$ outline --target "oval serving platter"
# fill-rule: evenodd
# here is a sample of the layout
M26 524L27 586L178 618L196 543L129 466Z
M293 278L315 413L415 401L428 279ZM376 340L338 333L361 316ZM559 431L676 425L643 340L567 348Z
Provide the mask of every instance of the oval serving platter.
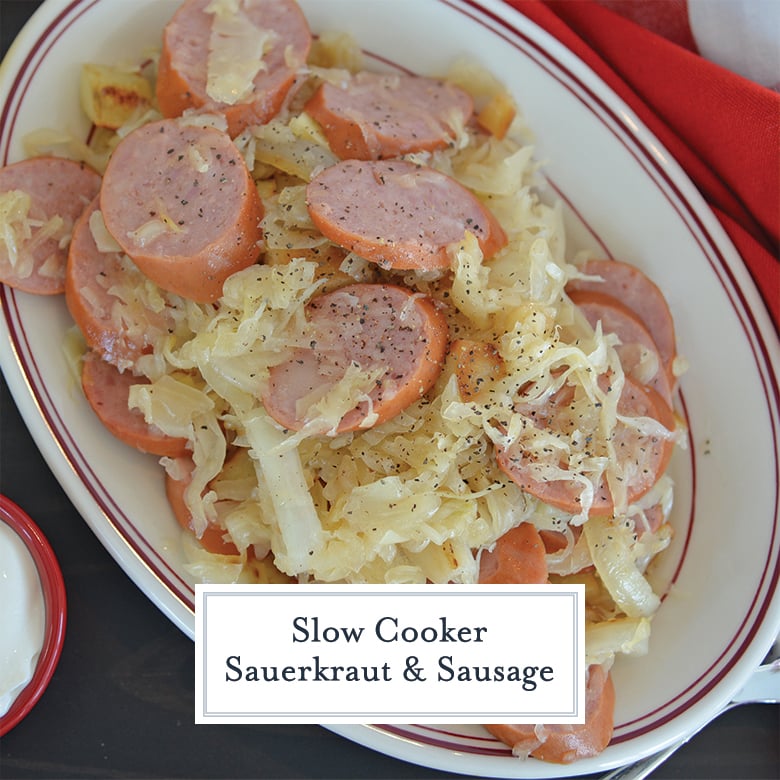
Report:
M618 698L614 741L601 756L564 767L517 759L479 726L330 726L332 730L373 749L421 765L478 776L541 778L592 773L652 752L701 726L742 684L761 659L780 626L780 533L778 515L778 343L775 329L741 259L689 179L626 105L574 55L504 2L492 0L300 0L313 31L345 30L353 34L376 67L400 66L424 74L442 73L454 58L466 54L496 74L511 89L536 137L536 157L544 162L549 190L563 201L572 252L583 247L637 264L664 290L675 316L680 349L690 362L677 403L689 426L688 446L671 464L676 483L675 538L655 575L669 591L654 622L649 655L638 659L619 659L614 670ZM156 459L136 453L111 438L89 410L65 356L61 340L72 323L62 300L34 297L0 286L0 365L20 411L47 463L89 526L132 580L187 635L194 636L194 583L184 568L179 531L167 505ZM80 63L137 59L144 48L158 46L162 27L178 5L177 0L46 0L11 47L0 72L0 165L21 159L24 133L52 125L86 138L89 129L77 106Z

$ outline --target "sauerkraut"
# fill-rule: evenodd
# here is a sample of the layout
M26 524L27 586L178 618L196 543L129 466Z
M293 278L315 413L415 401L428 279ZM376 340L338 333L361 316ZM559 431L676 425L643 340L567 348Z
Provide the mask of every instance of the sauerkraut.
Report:
M28 193L18 190L11 190L0 194L0 243L9 264L18 278L25 279L33 273L34 268L33 255L37 249L51 239L55 240L59 246L66 247L70 239L72 224L59 215L54 215L46 219L37 219L31 212L31 199ZM54 276L61 270L56 262L45 260L39 267L39 274Z
M252 90L254 79L260 71L268 69L263 57L271 46L275 37L272 31L258 28L241 8L240 0L213 0L205 7L205 13L213 15L207 65L207 81L206 92L211 99L229 105L233 105L246 99Z

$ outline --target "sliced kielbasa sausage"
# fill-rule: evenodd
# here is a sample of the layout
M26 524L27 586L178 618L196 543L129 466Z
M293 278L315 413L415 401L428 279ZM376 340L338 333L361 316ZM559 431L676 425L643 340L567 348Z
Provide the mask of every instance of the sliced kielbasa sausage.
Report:
M629 503L637 500L651 489L665 470L671 457L673 446L671 438L641 431L618 419L611 439ZM497 447L496 456L498 465L519 487L545 503L573 514L581 512L582 484L574 479L543 479L534 473L532 456L516 444L508 448ZM672 411L657 392L627 377L617 406L618 414L627 417L650 417L670 431L674 430L675 423ZM593 501L589 514L593 516L609 515L614 511L614 502L605 476L595 488ZM558 416L552 413L549 417L543 412L534 420L535 424L555 430Z
M165 27L156 88L158 104L164 116L175 117L190 109L221 113L226 117L230 136L235 137L247 126L265 124L278 113L301 67L305 64L311 44L311 33L302 11L294 0L244 0L216 3L211 0L186 0Z
M65 288L65 270L68 247L74 223L98 192L101 184L101 176L85 164L66 159L51 157L39 157L12 164L0 169L0 282L27 292L52 295L62 293Z
M189 455L184 455L176 459L175 469L182 477L176 480L167 470L165 477L165 485L166 495L174 515L180 526L194 535L193 518L185 498L186 491L192 480L192 473L195 467L194 463ZM234 543L226 539L226 530L216 523L209 523L200 537L196 537L203 548L211 553L225 555L240 555Z
M82 362L82 386L86 399L105 427L116 437L127 444L145 453L175 458L184 455L187 451L188 440L169 436L155 426L148 424L141 412L128 406L130 387L135 384L147 383L145 378L133 376L130 372L121 373L116 367L103 360L94 353L88 353Z
M669 406L672 406L673 387L661 354L652 336L642 321L632 310L612 296L600 292L573 290L569 293L571 299L578 307L593 328L600 321L603 333L612 333L618 336L620 343L616 348L623 370L639 382L654 388Z
M307 305L307 317L313 329L310 347L295 349L289 360L272 368L263 401L268 413L278 422L291 430L300 430L309 420L306 408L299 408L316 391L319 398L342 380L351 366L368 373L377 372L372 387L366 391L367 399L358 403L337 422L335 432L350 431L379 424L391 418L425 394L433 385L440 374L446 353L448 329L444 315L430 298L399 286L379 284L354 284L316 297Z
M378 160L421 151L431 151L445 147L452 142L457 130L465 125L473 112L473 101L470 95L458 87L430 78L412 75L360 72L341 84L323 83L305 105L305 111L320 124L333 152L342 159Z
M676 355L676 343L674 323L667 301L658 286L636 267L627 263L613 260L589 260L580 269L585 275L601 277L601 281L572 280L567 286L567 292L583 290L608 294L617 299L634 312L646 326L659 350L665 368L672 377L672 363Z
M221 296L224 279L258 260L263 206L252 177L236 146L227 135L213 128L196 126L168 119L146 124L132 132L118 144L105 171L100 198L100 206L106 226L122 249L146 275L164 289L198 302L212 302Z
M447 247L464 238L467 231L473 232L486 258L490 257L507 243L507 238L496 218L469 190L450 177L431 168L403 160L365 161L347 160L321 171L307 186L307 205L312 219L320 231L332 241L385 268L428 270L448 268L451 262Z
M519 724L487 725L486 729L497 738L511 747L516 754L522 756L529 755L548 762L563 764L598 755L606 748L612 737L614 726L615 691L611 676L599 665L590 665L588 669L586 685L585 723L568 725L523 725Z
M479 584L545 584L548 580L548 573L546 557L547 552L541 534L531 522L523 522L499 537L492 550L483 551L480 556Z
M169 332L172 327L172 320L166 308L155 310L145 305L140 296L145 284L151 284L124 253L108 249L101 251L95 240L96 221L99 225L99 196L96 196L75 224L69 249L66 269L65 298L68 310L82 333L87 344L105 360L123 370L131 366L137 358L153 349L155 338Z

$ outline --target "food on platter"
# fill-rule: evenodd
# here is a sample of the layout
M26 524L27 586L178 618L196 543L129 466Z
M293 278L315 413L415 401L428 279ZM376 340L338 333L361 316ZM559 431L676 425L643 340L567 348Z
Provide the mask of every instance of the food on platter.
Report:
M679 370L671 314L655 284L629 263L577 255L567 244L560 206L543 200L534 149L511 95L473 63L459 62L436 76L368 71L355 44L337 34L312 40L296 5L278 2L279 21L267 26L240 2L189 0L161 34L161 58L137 66L152 95L115 131L107 121L89 138L66 146L100 184L82 197L68 233L57 240L70 250L58 263L68 306L87 347L80 366L85 395L106 427L121 440L161 459L161 478L187 541L191 573L200 580L384 583L585 582L589 586L587 655L592 716L582 729L537 728L531 740L509 727L491 729L521 754L564 763L602 751L611 735L613 693L608 671L617 653L643 653L660 599L645 576L652 559L669 544L673 485L665 471L682 427L672 408ZM20 257L40 226L10 209L2 222L1 252ZM28 138L32 162L53 155L44 133ZM195 42L197 69L178 52L183 29ZM48 224L65 207L55 203L37 222ZM224 54L232 45L240 52L235 70ZM387 121L378 122L376 107L393 108ZM17 185L0 195L20 198Z

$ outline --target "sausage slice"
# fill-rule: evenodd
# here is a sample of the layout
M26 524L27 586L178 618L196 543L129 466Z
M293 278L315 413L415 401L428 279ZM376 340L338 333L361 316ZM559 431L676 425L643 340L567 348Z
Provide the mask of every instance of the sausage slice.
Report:
M676 354L676 343L674 323L667 301L658 286L636 267L624 262L609 260L588 260L580 270L587 275L601 277L602 281L572 280L567 286L567 293L574 291L600 292L612 296L636 313L652 336L658 348L664 365L668 373L672 375L671 367Z
M93 353L88 353L82 363L82 387L86 398L93 410L106 428L115 436L127 444L145 453L174 458L184 455L187 451L188 440L169 436L156 426L148 424L141 412L128 406L130 386L148 382L145 378L133 376L130 372L121 373L118 369Z
M155 311L145 305L139 293L143 291L144 283L150 284L123 252L99 250L93 232L93 221L99 214L99 196L96 196L75 224L68 252L65 283L65 298L67 307L88 345L106 361L123 370L133 364L142 354L152 351L156 337L168 332L172 327L172 319L165 309Z
M263 206L249 170L235 145L227 135L213 128L195 126L168 119L145 125L133 131L118 144L106 169L100 195L100 205L106 226L116 241L146 275L164 289L198 302L213 302L221 295L223 283L228 276L254 263L258 259Z
M272 368L268 385L263 395L263 402L269 414L288 429L300 431L308 421L307 410L299 403L317 391L322 395L341 380L352 364L365 372L378 372L373 387L367 394L369 400L362 401L341 417L334 431L339 433L377 425L391 418L425 394L432 386L440 374L446 353L448 332L445 317L430 298L399 286L378 284L354 284L316 297L307 305L307 317L314 330L309 349L297 348L289 360Z
M671 457L673 446L671 439L641 432L618 420L612 441L624 475L628 503L636 501L651 489L665 470ZM499 467L522 489L542 501L572 514L580 513L582 484L572 479L543 480L533 472L533 458L516 444L509 448L496 447L496 457ZM672 411L657 392L626 377L617 408L619 414L628 417L649 417L658 421L671 432L675 426ZM589 512L591 516L610 515L614 510L614 502L607 481L605 477L595 488L593 502ZM542 413L536 420L536 425L554 428L557 415Z
M39 157L12 164L0 169L0 282L27 292L49 295L63 293L65 286L65 270L68 247L74 222L99 191L101 176L85 164L66 159L51 157Z
M529 522L523 522L508 531L499 538L492 550L482 552L480 557L479 584L544 584L548 582L548 572L546 556L547 552L542 536L535 526Z
M412 75L360 72L342 84L323 83L305 105L305 111L320 124L333 152L342 159L375 160L396 157L409 153L441 149L451 143L458 128L463 126L473 113L473 101L470 95L458 87L434 79Z
M621 343L615 347L625 372L641 383L648 385L657 391L668 405L672 405L673 388L665 363L651 334L642 321L632 310L612 296L599 292L591 291L571 290L570 297L593 327L600 321L604 333L613 333L619 337Z
M215 3L211 0L185 0L165 28L156 89L159 107L165 117L175 117L190 109L221 113L226 117L230 136L235 137L247 126L266 123L278 113L299 69L305 64L311 44L311 33L302 11L294 0L240 0L235 14L230 3ZM240 73L236 81L231 78L234 73ZM225 57L224 67L218 63Z
M307 206L313 222L324 235L332 241L385 268L429 270L449 268L450 262L447 246L463 239L468 230L475 235L485 256L490 257L507 243L506 235L495 217L469 190L452 178L431 168L403 160L363 161L347 160L321 171L307 186Z
M487 725L485 729L512 748L517 755L525 756L529 755L548 762L564 764L600 754L608 745L613 735L615 697L614 686L610 675L599 665L590 665L588 669L586 688L585 723L568 725L523 725L517 724Z
M181 474L181 479L174 479L167 469L165 476L165 485L166 495L176 520L183 529L195 534L192 515L187 505L185 497L186 491L192 480L192 473L196 466L189 455L183 455L176 459L176 471ZM209 523L200 537L196 537L203 548L211 553L225 555L240 555L234 543L225 539L226 530L216 523Z

